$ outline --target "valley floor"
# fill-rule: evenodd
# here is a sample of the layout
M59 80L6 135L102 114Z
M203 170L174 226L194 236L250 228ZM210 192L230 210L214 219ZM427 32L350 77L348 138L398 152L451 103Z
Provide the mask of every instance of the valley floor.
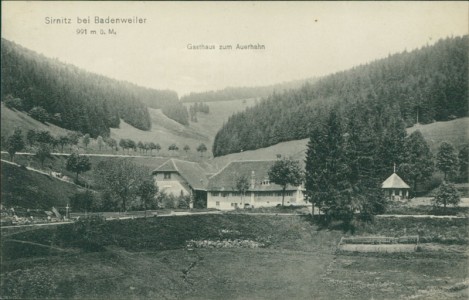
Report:
M432 258L423 256L387 257L335 255L330 253L261 249L224 249L174 250L150 252L129 252L120 248L109 248L103 253L93 253L79 256L61 257L49 263L40 260L22 261L24 269L2 274L3 298L34 297L39 294L48 297L116 299L266 299L395 299L402 298L423 299L467 299L467 265L461 263L461 257Z
M424 251L408 253L368 253L338 252L336 246L344 232L317 227L308 217L281 216L206 215L202 216L182 216L178 218L160 218L128 220L95 225L94 229L83 232L83 227L68 225L15 234L2 241L1 298L83 298L106 299L468 299L467 237L463 235L453 238L453 244L427 243ZM411 231L413 226L421 226L420 220L382 220L372 228L359 229L359 234L381 233L401 231L404 225ZM425 232L446 236L456 227L461 232L467 227L466 220L433 220L437 229ZM194 247L189 241L205 241L223 241L216 248ZM251 246L255 240L261 248L225 246L241 240Z

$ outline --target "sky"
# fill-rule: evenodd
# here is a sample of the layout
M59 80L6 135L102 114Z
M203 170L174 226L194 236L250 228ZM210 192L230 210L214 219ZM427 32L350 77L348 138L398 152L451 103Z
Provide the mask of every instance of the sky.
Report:
M257 86L326 75L396 53L432 44L441 38L468 34L469 2L244 2L54 2L40 2L2 1L2 37L45 55L90 71L150 88L175 90L180 96L193 92L222 89L229 86ZM136 18L147 19L143 24L94 24L96 15L102 18ZM235 50L219 50L220 45L232 45L234 49L238 45L264 45L266 49ZM190 45L215 45L215 50L188 49ZM89 16L91 22L87 24L77 24L77 18L85 19ZM65 21L60 24L46 24L51 19ZM109 34L109 29L113 29L116 34ZM100 34L103 29L106 35Z

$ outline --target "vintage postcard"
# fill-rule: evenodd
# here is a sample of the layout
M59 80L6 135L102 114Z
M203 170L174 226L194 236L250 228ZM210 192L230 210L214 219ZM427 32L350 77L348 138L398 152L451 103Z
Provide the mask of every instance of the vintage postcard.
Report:
M1 108L0 299L469 299L469 133L469 36L468 3L428 1L302 2L262 1L228 2L76 1L1 1Z

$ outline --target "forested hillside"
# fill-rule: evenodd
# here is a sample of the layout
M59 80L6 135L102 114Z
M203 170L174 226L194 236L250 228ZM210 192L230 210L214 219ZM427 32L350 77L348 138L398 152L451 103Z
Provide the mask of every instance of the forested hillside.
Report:
M2 80L1 91L1 101L9 100L8 106L25 111L38 120L50 122L67 129L88 133L93 137L100 135L108 136L111 128L119 127L120 118L135 127L144 130L150 129L151 122L147 107L160 108L172 102L177 100L177 93L170 91L161 91L140 87L133 84L112 79L85 71L72 65L62 63L57 60L47 58L12 42L2 39L1 46L1 76Z
M224 89L215 91L210 91L198 93L191 93L188 95L181 97L181 102L201 102L224 101L255 98L266 97L275 92L280 92L284 90L293 89L301 87L306 82L312 82L316 79L307 79L305 80L298 80L292 81L271 85L266 86L248 87L228 87Z
M398 112L407 127L419 122L425 124L437 121L442 121L468 116L468 36L443 39L432 46L428 46L409 52L405 51L352 69L327 76L311 84L305 84L302 88L281 93L274 93L255 106L232 116L216 135L213 147L213 152L215 156L265 147L284 141L307 138L317 125L323 123L331 108L336 107L340 118L347 118L351 113L353 103L357 104L361 107L369 107L373 113L381 115L389 111Z

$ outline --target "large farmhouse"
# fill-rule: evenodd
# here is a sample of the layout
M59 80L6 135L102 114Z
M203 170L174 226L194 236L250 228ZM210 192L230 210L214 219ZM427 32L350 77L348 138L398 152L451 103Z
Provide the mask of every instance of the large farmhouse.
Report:
M234 161L230 163L217 173L210 177L207 189L207 207L223 210L228 210L247 206L256 207L270 207L282 204L282 187L270 182L268 172L275 161ZM304 198L301 186L297 187L293 186L287 186L285 194L284 205L307 205ZM242 176L248 178L249 182L249 188L242 196L236 187L236 180Z
M205 204L206 200L206 190L208 183L206 172L197 163L175 159L170 159L152 172L155 182L160 190L160 191L177 196L185 196L189 195L193 197L195 203L201 203Z

